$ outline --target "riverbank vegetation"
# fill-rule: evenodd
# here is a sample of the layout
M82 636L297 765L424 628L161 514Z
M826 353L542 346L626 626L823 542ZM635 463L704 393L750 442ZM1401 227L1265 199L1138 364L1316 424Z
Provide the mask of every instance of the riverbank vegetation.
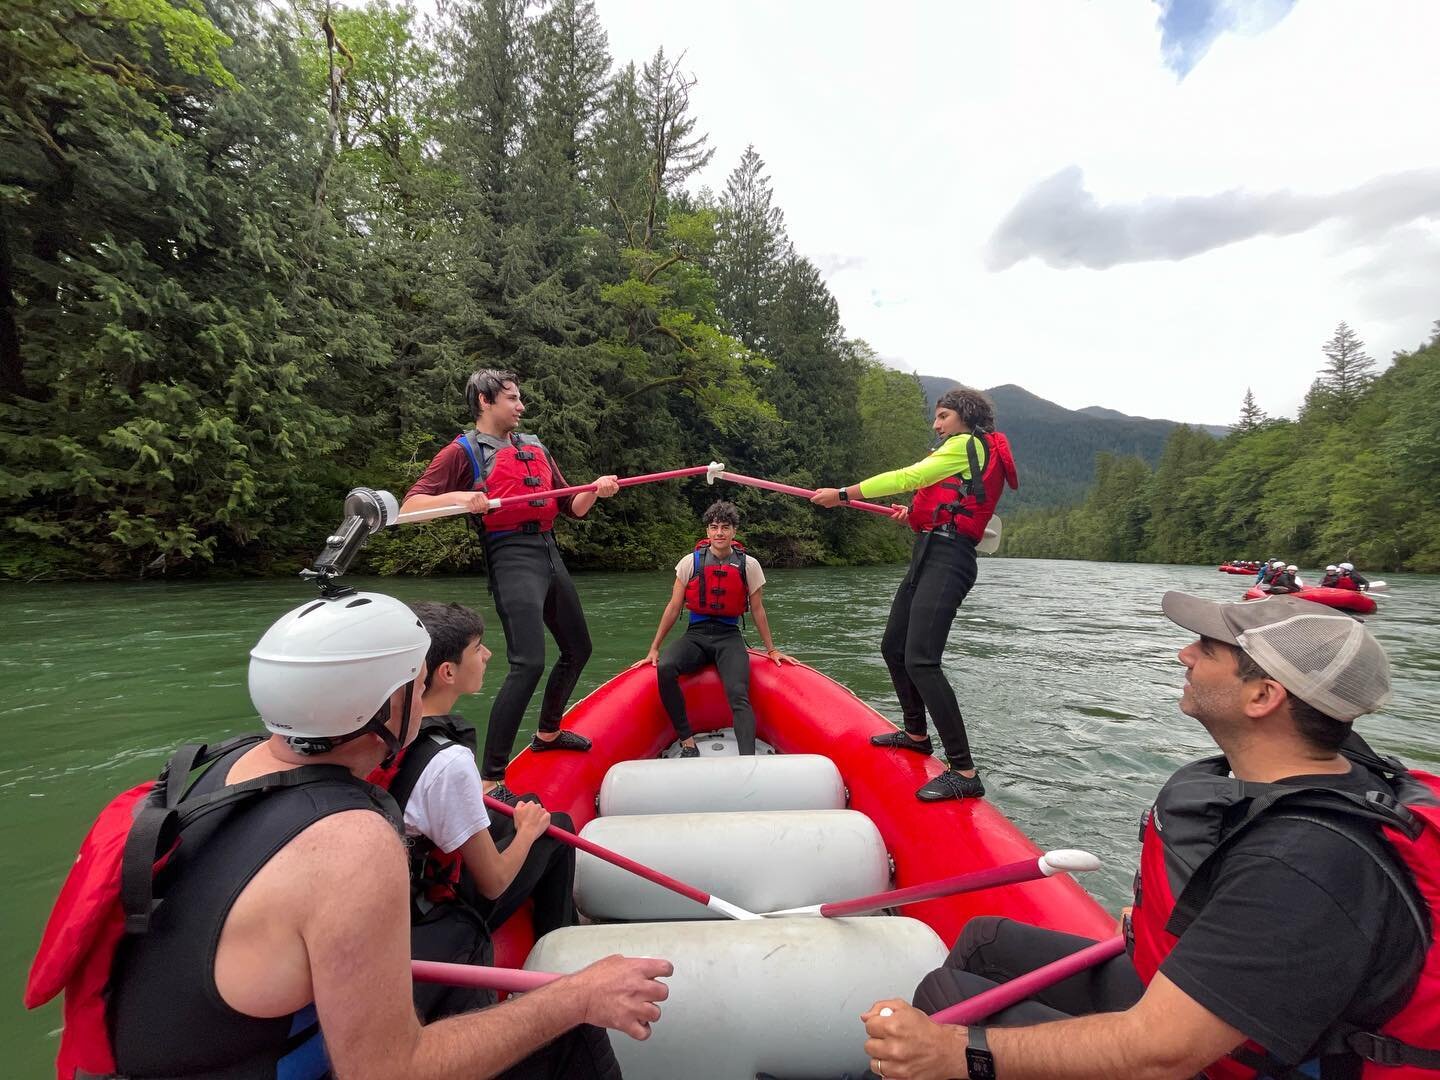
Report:
M916 459L930 442L918 383L881 365L865 343L847 337L818 267L790 243L759 153L747 150L721 192L691 189L711 154L683 59L659 47L644 64L616 64L589 0L458 0L433 19L385 2L353 10L310 0L277 7L232 0L7 0L0 16L0 362L0 575L23 579L295 570L335 525L345 491L359 484L402 492L433 453L466 424L463 381L478 366L518 370L530 407L526 425L549 445L571 481L723 460L733 469L807 486L844 481ZM696 514L718 489L670 484L631 490L557 535L577 566L667 566L696 536ZM854 513L815 514L804 502L726 488L748 515L744 538L773 565L899 558L908 536L891 523ZM460 522L381 535L367 553L372 569L417 573L470 566L478 551Z
M1310 390L1296 420L1265 418L1247 390L1236 430L1221 440L1188 427L1176 428L1154 470L1137 458L1100 454L1095 484L1082 506L1028 513L1006 521L1005 554L1046 558L1193 563L1281 557L1308 567L1346 559L1366 568L1440 572L1440 324L1429 342L1401 355L1378 378L1358 336L1343 322L1324 347L1325 365Z

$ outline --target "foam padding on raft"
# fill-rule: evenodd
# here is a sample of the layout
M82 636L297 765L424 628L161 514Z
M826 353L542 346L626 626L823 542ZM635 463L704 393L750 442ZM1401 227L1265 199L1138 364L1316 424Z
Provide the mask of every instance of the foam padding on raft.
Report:
M599 815L619 816L643 814L844 809L846 796L842 779L832 760L816 754L625 761L610 767L599 791Z
M787 918L756 922L623 924L571 927L552 932L538 942L525 965L531 970L571 973L611 953L667 958L675 967L661 1017L646 1042L612 1034L611 1041L626 1080L672 1080L683 1077L745 1078L763 1071L781 1077L860 1076L867 1066L860 1014L878 1000L892 996L908 1000L923 977L944 962L948 950L932 929L918 921L899 916L841 919Z
M582 837L720 898L757 913L883 892L889 886L889 861L881 834L866 816L850 810L820 810L619 816L595 818L580 831ZM700 904L581 851L577 858L574 893L577 906L592 919L639 921L721 918Z

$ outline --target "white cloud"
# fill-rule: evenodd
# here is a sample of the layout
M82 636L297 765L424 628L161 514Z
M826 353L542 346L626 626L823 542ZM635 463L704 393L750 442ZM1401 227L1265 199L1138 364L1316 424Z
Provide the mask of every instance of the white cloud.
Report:
M1440 167L1427 110L1440 96L1440 67L1433 60L1440 6L1424 0L1355 4L1345 0L1307 0L1261 34L1248 25L1220 35L1182 81L1165 64L1152 0L1052 0L984 5L736 0L721 7L655 0L598 0L617 61L642 60L662 44L700 78L692 102L718 153L703 179L717 190L750 141L764 158L796 247L824 268L849 332L922 372L990 385L1011 381L1070 407L1100 404L1135 414L1207 422L1233 420L1247 384L1270 413L1293 412L1322 361L1319 348L1341 318L1350 320L1377 359L1421 340L1440 313L1440 298L1415 273L1434 273L1423 224L1403 226L1379 241L1366 202L1290 236L1255 235L1180 261L1118 264L1104 270L1053 268L1031 259L997 275L985 269L986 246L1006 216L1038 181L1077 166L1104 208L1232 192L1329 194L1357 190L1379 177ZM1384 199L1375 199L1375 214L1394 213Z

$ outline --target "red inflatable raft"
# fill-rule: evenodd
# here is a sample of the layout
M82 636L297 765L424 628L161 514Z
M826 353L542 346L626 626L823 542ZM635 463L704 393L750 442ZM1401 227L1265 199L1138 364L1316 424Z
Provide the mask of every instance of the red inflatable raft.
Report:
M901 888L1038 856L1041 851L987 799L921 803L913 792L942 769L936 758L869 746L868 736L894 731L893 725L843 686L804 664L778 666L752 651L750 699L757 717L757 736L781 754L822 755L835 763L848 793L848 808L868 816L878 829L893 864L892 887ZM607 773L617 763L654 758L676 738L659 698L655 668L646 666L621 673L571 708L563 726L593 740L589 753L520 753L507 770L507 786L517 792L538 793L548 808L570 814L578 831L597 816L597 797ZM908 905L898 912L928 924L948 947L973 915L1000 915L1099 939L1113 934L1115 920L1069 876L1061 876ZM682 681L691 726L700 733L732 727L729 710L716 672L710 667ZM534 941L525 910L503 924L496 938L497 963L513 966L523 963Z
M1357 614L1373 614L1377 609L1376 601L1361 591L1314 586L1301 588L1290 594L1298 597ZM1243 595L1246 600L1262 599L1271 595L1255 585Z

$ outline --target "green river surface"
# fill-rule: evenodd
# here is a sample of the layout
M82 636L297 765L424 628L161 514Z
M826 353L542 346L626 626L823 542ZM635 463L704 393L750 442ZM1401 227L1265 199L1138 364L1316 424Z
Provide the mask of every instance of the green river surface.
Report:
M22 984L51 901L92 817L113 793L154 776L174 745L254 730L258 726L246 694L246 653L270 623L314 592L297 579L239 582L0 586L0 714L8 752L0 768L0 922L5 928L0 968L0 1044L11 1048L3 1076L51 1076L59 1019L58 1003L27 1015L21 1006ZM985 559L978 583L956 620L946 661L991 799L1042 847L1080 846L1100 854L1106 867L1082 881L1109 908L1125 904L1137 853L1136 818L1177 765L1214 749L1201 729L1176 709L1183 672L1174 655L1190 638L1160 615L1160 594L1174 588L1217 599L1238 598L1250 579L1218 574L1214 568ZM892 719L899 715L878 645L901 566L775 571L768 573L766 604L779 646L845 684ZM1435 770L1440 764L1440 681L1439 576L1391 575L1392 592L1371 624L1392 658L1395 694L1386 711L1359 724L1376 747ZM672 582L664 573L576 574L595 646L575 699L644 655ZM479 725L504 672L504 646L483 577L350 580L410 600L460 600L485 612L495 655L487 688L458 707ZM527 717L533 729L538 693Z

